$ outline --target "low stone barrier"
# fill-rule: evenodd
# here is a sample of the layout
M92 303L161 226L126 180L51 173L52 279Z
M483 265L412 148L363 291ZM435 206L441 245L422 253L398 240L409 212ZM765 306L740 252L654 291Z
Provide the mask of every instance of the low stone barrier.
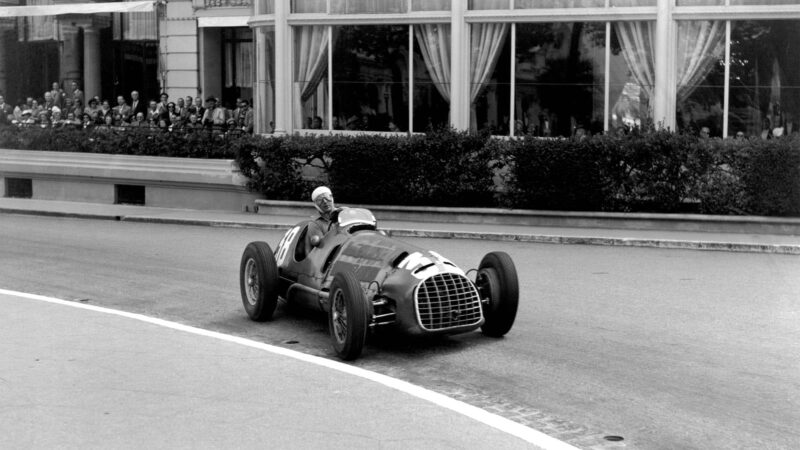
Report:
M246 187L247 179L240 173L234 160L223 160L79 153L0 149L0 197L25 196L35 199L73 201L112 204L126 203L158 207L240 211L252 209L259 195L249 192Z

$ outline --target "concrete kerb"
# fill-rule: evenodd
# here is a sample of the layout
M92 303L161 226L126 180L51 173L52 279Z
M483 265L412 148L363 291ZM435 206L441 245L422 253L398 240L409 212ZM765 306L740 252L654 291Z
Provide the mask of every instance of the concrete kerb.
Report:
M571 245L587 245L699 250L800 255L800 245L721 242L705 241L687 241L660 239L623 238L588 236L567 236L532 234L463 231L424 230L389 227L382 230L390 236L397 237L405 237L499 241ZM234 228L249 228L273 230L287 229L291 224L258 221L201 219L155 216L149 216L144 214L130 215L54 211L13 208L0 208L0 213L103 220L110 220L130 222Z

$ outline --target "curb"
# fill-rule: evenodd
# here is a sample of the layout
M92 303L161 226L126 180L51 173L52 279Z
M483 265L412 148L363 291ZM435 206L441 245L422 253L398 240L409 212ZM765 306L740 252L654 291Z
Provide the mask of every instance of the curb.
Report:
M659 239L621 238L584 236L567 236L482 232L427 230L421 230L398 228L383 228L387 235L394 237L434 238L445 239L460 239L549 244L610 246L671 249L717 251L800 255L800 245L780 244L766 244L700 241L686 241ZM142 223L203 226L227 228L250 228L270 230L283 230L289 228L292 224L196 219L190 219L134 215L118 215L32 210L13 208L0 208L0 213L72 218L108 220Z

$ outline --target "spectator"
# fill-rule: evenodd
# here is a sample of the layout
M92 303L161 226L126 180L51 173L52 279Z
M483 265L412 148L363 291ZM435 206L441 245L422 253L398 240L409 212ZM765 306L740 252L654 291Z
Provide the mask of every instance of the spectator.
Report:
M184 104L185 103L184 107L187 111L187 119L189 115L197 112L196 107L197 106L193 103L193 99L191 96L187 96L186 95Z
M42 128L46 128L50 127L50 122L49 115L48 111L42 109L39 113L37 122L40 127Z
M5 102L4 96L0 95L0 124L4 124L8 123L13 120L14 108L9 104Z
M700 138L706 139L710 137L710 131L709 127L705 126L702 126L699 131L699 134Z
M100 115L100 120L104 122L105 120L105 116L109 115L113 113L108 100L102 100L102 103L101 108L99 113Z
M158 120L157 124L160 129L165 130L170 129L171 125L170 117L168 112L162 112L158 114Z
M138 112L134 117L132 121L131 122L131 126L137 127L144 126L148 125L145 115L146 114L142 112Z
M84 104L85 100L83 91L80 90L76 81L72 81L71 84L72 89L72 93L71 95L73 99L73 103L80 99L81 104Z
M146 103L140 99L138 91L135 90L131 92L131 99L132 99L130 116L135 117L138 113L142 113L146 117L148 108Z
M184 127L185 128L190 131L202 128L202 126L197 118L197 114L189 114L189 120Z
M80 100L74 100L70 97L65 97L65 104L67 108L74 112L76 118L78 119L82 118L85 109L84 106Z
M321 117L316 115L313 119L311 126L312 129L322 129L323 127L323 121Z
M56 128L57 127L61 127L63 124L62 117L62 113L61 109L56 106L54 106L51 110L51 123L52 127Z
M167 111L168 117L170 122L173 127L181 125L181 119L179 114L176 109L176 104L173 102L169 102L167 105Z
M146 113L146 119L148 123L152 126L156 125L158 120L159 111L158 110L158 103L154 100L150 100L148 109Z
M54 106L56 106L53 100L52 92L48 91L47 90L44 94L44 98L43 109L49 111L51 111Z
M65 120L64 121L64 126L67 127L74 128L78 128L81 126L81 122L76 117L74 112L68 112Z
M183 97L178 97L175 103L175 111L177 115L181 118L181 121L185 121L185 116L189 117L186 114L185 107L185 103Z
M39 104L39 102L35 99L34 98L31 102L32 117L34 118L38 118L40 113L44 110Z
M160 96L160 102L158 102L157 106L159 114L164 114L162 113L168 112L168 99L169 97L167 93L162 93Z
M128 123L131 113L132 109L126 102L124 96L120 95L117 98L117 105L113 109L115 114L121 116L120 122L124 121Z
M205 109L203 106L202 98L198 96L198 97L195 98L195 106L197 110L196 113L201 121L202 123L202 117L203 119L205 113Z
M24 109L21 113L21 117L20 124L23 126L32 126L36 124L36 120L33 115L33 113L31 109Z
M84 110L84 113L89 115L92 121L92 122L96 122L101 119L100 114L101 109L98 105L97 99L91 98L88 105ZM80 102L80 99L76 100Z
M235 120L235 126L245 132L251 134L253 133L254 123L253 110L251 109L247 100L241 100L234 116Z
M51 86L50 92L53 99L54 104L63 110L65 95L64 91L60 87L59 82L53 82Z
M95 121L95 120L89 112L85 112L82 116L82 124L81 124L83 129L88 129L94 127Z
M226 120L224 109L217 106L217 100L214 96L206 98L206 109L201 123L206 127L224 127Z

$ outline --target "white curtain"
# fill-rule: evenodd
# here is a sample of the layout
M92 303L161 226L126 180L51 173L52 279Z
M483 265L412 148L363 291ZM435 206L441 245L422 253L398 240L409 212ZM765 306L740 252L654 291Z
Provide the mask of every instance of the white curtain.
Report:
M471 27L471 41L470 78L471 82L470 95L471 102L474 102L488 83L494 71L500 51L502 50L509 26L507 23L488 23L486 24L473 24Z
M326 13L327 5L327 0L295 0L292 4L292 13ZM277 0L280 1L287 1L285 0Z
M254 57L253 52L253 43L249 41L245 42L239 42L235 53L236 67L236 86L243 87L251 87L253 83L253 61Z
M509 27L508 23L488 23L484 24L471 24L471 30L470 47L471 51L470 70L471 130L477 129L477 117L474 103L488 83L494 71L498 58L503 46Z
M34 16L26 18L28 32L27 36L27 40L31 41L52 40L58 39L58 24L54 15L42 15L40 16ZM27 0L26 4L30 6L49 5L53 5L53 0Z
M451 0L412 0L412 11L447 11L451 10Z
M677 69L677 98L679 106L690 96L697 86L708 74L723 55L725 44L725 28L724 21L680 21L678 25L678 41L676 57Z
M645 93L648 98L652 99L655 82L655 61L654 56L655 34L655 22L615 22L615 28L622 51L622 55L626 62L631 74L635 81Z
M123 27L123 39L128 40L158 40L156 19L157 20L156 10L148 12L131 12L121 14ZM127 2L135 1L137 0L124 0Z
M303 125L303 103L309 99L314 93L327 72L328 54L328 33L325 26L304 26L295 28L295 48L294 73L295 125L299 127Z
M447 24L423 24L414 26L415 35L420 47L423 59L437 90L445 100L450 101L450 57L451 37L450 26Z

